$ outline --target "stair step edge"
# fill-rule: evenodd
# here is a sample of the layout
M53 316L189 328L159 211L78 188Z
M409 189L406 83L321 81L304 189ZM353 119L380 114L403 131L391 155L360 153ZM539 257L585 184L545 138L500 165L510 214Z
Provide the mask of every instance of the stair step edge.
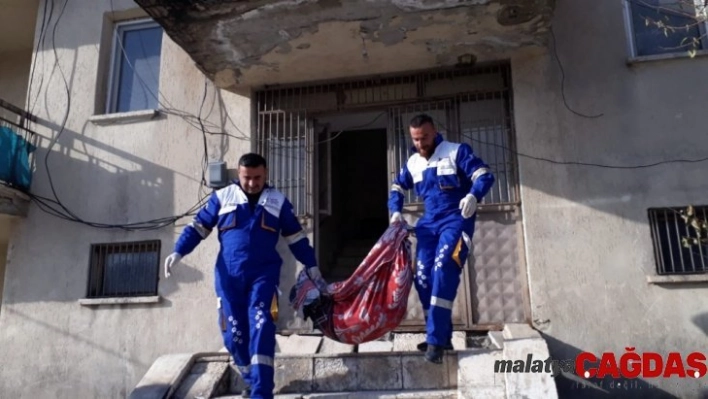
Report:
M275 395L275 399L366 399L455 399L459 398L459 391L454 388L449 390L415 390L407 391L403 390L387 391L361 391L339 392L328 392L297 394L279 394ZM241 399L240 395L228 395L216 397L213 399Z

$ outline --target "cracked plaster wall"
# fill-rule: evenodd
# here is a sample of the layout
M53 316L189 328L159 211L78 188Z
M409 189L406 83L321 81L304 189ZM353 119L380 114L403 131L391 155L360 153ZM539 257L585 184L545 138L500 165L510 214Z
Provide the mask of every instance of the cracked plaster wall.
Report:
M343 0L304 1L232 2L216 6L200 7L193 2L179 2L165 6L149 0L137 1L166 28L168 34L188 52L202 70L221 87L233 89L239 86L257 86L266 84L291 83L359 75L376 74L454 65L462 55L471 55L478 61L496 59L521 46L543 44L546 18L551 2L542 0L525 2L523 7L509 5L507 1L473 0L423 2L410 0L368 1L364 2Z

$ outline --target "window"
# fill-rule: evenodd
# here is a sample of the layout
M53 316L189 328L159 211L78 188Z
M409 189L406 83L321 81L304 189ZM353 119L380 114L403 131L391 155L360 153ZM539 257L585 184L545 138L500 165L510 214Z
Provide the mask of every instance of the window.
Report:
M158 24L150 20L141 20L120 23L116 25L113 42L111 71L109 80L108 113L115 113L153 109L157 109L158 105L159 82L162 38L163 30Z
M704 49L706 44L705 39L706 31L705 6L697 3L692 0L625 0L630 40L631 52L632 56L646 56L673 53L686 53Z
M89 281L87 298L97 298L149 296L157 296L159 278L161 241L157 240L150 241L101 244L91 244Z
M657 275L676 275L708 273L708 247L705 240L706 227L702 224L708 219L708 206L693 207L694 218L690 217L692 212L687 212L687 208L661 208L649 210L649 216L657 269ZM692 226L699 226L702 230L703 241L698 240L696 229Z

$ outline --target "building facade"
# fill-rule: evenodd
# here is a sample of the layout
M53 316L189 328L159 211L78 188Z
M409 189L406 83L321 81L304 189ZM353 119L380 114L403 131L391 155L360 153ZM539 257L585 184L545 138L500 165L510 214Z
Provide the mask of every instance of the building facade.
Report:
M28 204L27 213L1 219L7 249L0 312L0 390L16 397L125 397L156 358L164 353L218 351L222 345L217 329L212 267L219 243L208 238L165 280L161 267L182 228L210 190L202 183L208 161L226 161L232 169L241 154L254 149L268 158L271 183L289 195L317 250L321 268L329 280L346 278L387 225L386 200L391 179L407 157L407 121L418 112L429 113L448 140L467 142L492 167L498 182L480 206L477 230L454 310L455 329L484 331L523 321L542 332L554 359L572 359L582 352L623 354L628 346L639 352L699 352L708 328L700 292L706 281L705 246L681 247L681 238L693 234L677 213L691 204L704 217L704 178L707 137L702 133L703 98L708 90L701 24L691 24L685 8L658 15L675 26L688 26L683 33L665 32L644 21L657 18L656 2L600 0L592 7L575 2L430 2L403 1L290 3L274 1L263 4L115 0L111 2L34 3L34 44L17 50L0 41L0 97L32 113L36 120L29 125L37 138L30 194L13 192ZM643 379L622 391L622 395L700 397L706 379ZM299 267L283 242L279 330L284 333L311 329L287 307L287 296ZM596 396L601 391L578 387L571 375L555 379L562 397ZM413 292L402 330L422 330L422 313ZM414 195L408 197L405 216L414 224L422 209ZM694 58L680 45L697 43Z

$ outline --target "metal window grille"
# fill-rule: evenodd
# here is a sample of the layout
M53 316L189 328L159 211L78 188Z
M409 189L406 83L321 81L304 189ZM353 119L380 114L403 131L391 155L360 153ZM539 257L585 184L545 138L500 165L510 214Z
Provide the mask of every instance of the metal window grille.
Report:
M352 110L370 110L387 111L389 118L389 172L393 178L410 154L408 150L411 146L407 125L414 113L423 112L431 114L448 140L469 142L473 148L490 166L498 181L482 203L489 204L518 204L516 165L515 166L509 63L462 68L444 69L339 81L314 83L303 85L284 85L265 88L256 93L256 150L268 157L271 182L290 198L299 217L313 214L314 156L316 142L310 116ZM408 192L406 203L416 202L414 193Z
M658 275L700 274L708 272L708 263L706 258L708 254L708 246L704 243L688 247L682 246L682 239L686 237L691 238L697 238L696 230L685 223L680 214L684 208L658 208L648 210ZM706 206L695 207L696 216L702 220L707 220Z
M90 255L90 263L89 280L87 298L93 298L146 296L157 295L159 278L161 241L157 240L149 241L96 244L91 244Z
M513 116L511 96L511 83L510 70L506 69L495 76L495 81L491 87L471 93L462 94L458 96L459 140L472 146L474 153L487 163L495 176L496 183L482 201L486 204L519 204L519 200L516 170L516 155L513 131Z
M312 180L311 176L313 168L312 163L313 143L312 124L307 120L305 112L291 112L280 109L275 108L259 112L259 128L257 134L257 151L265 156L268 162L269 178L269 183L284 194L292 202L296 216L312 215L311 203L312 199Z

